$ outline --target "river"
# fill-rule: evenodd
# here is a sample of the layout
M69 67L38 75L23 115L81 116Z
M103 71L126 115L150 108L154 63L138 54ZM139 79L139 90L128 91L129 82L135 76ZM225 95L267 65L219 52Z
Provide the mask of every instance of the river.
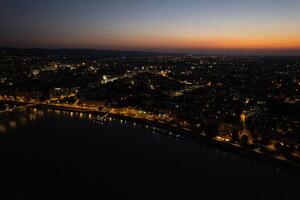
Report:
M299 197L300 177L293 172L281 171L271 166L230 153L209 145L194 140L173 138L158 133L142 125L115 119L108 120L102 123L94 122L90 116L71 112L62 112L46 110L31 110L0 119L1 181L3 185L1 189L2 193L7 192L12 196L20 199L24 197L53 198L64 196L68 198L81 196L86 197L103 197L108 194L112 196L119 194L126 196L157 197L157 196L176 197L181 196L186 197L196 194L199 198L207 195L211 198L218 197L226 198L257 199L294 199Z

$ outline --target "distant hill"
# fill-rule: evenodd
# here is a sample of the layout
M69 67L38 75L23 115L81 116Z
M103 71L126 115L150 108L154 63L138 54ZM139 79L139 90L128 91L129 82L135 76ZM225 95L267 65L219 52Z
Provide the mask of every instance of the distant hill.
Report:
M91 57L125 57L156 56L169 55L173 55L175 54L163 53L155 52L133 51L128 51L106 50L84 49L48 49L36 48L28 49L8 48L0 48L0 51L6 51L7 53L11 53L15 55L23 55L44 56L69 56L74 57L72 56Z
M282 49L284 50L276 49L273 50L269 49L222 49L202 49L190 51L182 51L178 52L170 53L139 51L132 51L110 50L84 49L56 49L34 48L27 49L11 48L1 48L0 46L0 51L5 51L14 55L25 56L23 55L34 56L48 56L85 57L96 57L100 58L113 57L135 57L158 56L178 56L182 55L201 56L261 56L282 57L280 56L289 57L300 57L300 49Z

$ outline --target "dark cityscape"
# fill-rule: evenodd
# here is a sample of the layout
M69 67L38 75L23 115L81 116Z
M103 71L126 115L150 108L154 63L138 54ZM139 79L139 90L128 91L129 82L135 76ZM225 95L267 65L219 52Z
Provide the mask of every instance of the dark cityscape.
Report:
M289 30L281 30L272 25L272 34L265 32L263 27L273 23L269 16L282 19L278 25L286 19L275 12L281 8L289 10L290 26L300 20L300 16L293 8L300 8L300 4L292 1L274 2L263 0L261 6L271 6L275 11L266 10L268 17L258 10L256 16L261 16L262 22L251 28L261 35L270 35L263 39L253 34L241 32L233 34L234 40L227 38L219 41L220 37L212 34L213 42L193 29L199 36L191 37L191 33L171 32L165 41L163 32L159 37L150 31L147 37L134 28L146 30L144 22L152 26L157 16L153 16L152 22L147 21L149 9L154 8L153 12L162 17L173 17L168 24L159 24L156 30L165 30L163 26L172 27L176 16L181 19L183 13L174 15L181 5L186 15L200 18L193 6L205 9L219 5L216 9L225 9L219 14L227 17L220 19L220 34L226 36L231 30L232 21L236 27L243 26L243 19L233 20L229 11L234 8L244 8L246 12L238 14L248 20L248 9L258 6L258 1L243 4L233 0L224 5L218 1L167 1L158 8L156 1L150 3L127 0L102 1L68 1L62 2L44 0L42 4L31 0L27 2L2 0L0 4L0 21L3 32L0 36L0 143L2 180L1 193L8 193L11 199L51 199L81 197L85 199L96 199L116 196L145 198L176 197L190 198L196 195L200 198L215 199L223 198L262 199L298 199L300 191L300 38L291 36L300 32L299 26ZM106 20L99 17L101 31L90 27L97 19L85 9L97 6L103 13L98 16L111 16ZM97 33L99 41L78 29L77 25L66 25L68 18ZM124 13L128 27L121 26L113 16L122 17ZM82 9L86 12L80 14L84 19L77 19L73 13ZM70 35L66 35L66 30L57 29L55 34L51 28L65 26ZM188 34L190 39L179 39L176 34ZM142 15L138 22L130 18L138 14ZM111 25L116 32L104 34ZM179 19L178 26L187 28L183 21ZM59 23L58 15L67 17ZM201 20L204 29L208 22ZM57 16L49 15L55 9ZM209 13L200 16L209 19ZM41 14L44 19L34 19ZM132 3L132 8L123 2ZM250 28L253 23L246 20ZM19 30L27 24L26 30Z

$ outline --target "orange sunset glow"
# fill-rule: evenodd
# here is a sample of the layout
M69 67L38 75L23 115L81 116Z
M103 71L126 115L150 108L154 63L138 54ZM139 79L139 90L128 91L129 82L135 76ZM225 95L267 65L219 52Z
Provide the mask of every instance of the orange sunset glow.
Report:
M285 1L258 0L243 2L235 0L222 1L216 0L211 1L205 0L174 1L168 0L162 2L158 1L141 1L129 0L125 1L115 0L118 6L114 6L114 2L106 1L92 1L88 4L57 1L53 2L47 1L46 6L42 3L26 4L19 6L19 2L14 1L1 5L0 19L5 19L11 23L3 23L2 33L0 37L0 46L26 48L87 48L120 50L179 51L220 49L253 50L300 50L300 11L300 1L289 0ZM17 10L20 6L23 10Z

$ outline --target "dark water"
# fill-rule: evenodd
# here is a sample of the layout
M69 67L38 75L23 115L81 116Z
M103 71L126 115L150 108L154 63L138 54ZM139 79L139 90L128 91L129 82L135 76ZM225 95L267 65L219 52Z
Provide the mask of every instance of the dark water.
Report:
M51 112L40 112L42 113L25 114L15 117L14 122L2 120L1 124L8 124L6 131L2 130L0 137L1 169L1 194L7 193L13 198L62 198L71 199L79 196L84 199L101 199L108 195L113 196L120 195L144 198L149 197L190 197L194 195L201 199L223 198L244 199L298 199L300 195L300 181L299 176L290 172L278 171L274 168L215 148L198 142L185 139L179 140L155 133L139 125L134 126L131 122L122 123L118 120L113 120L102 125L94 123L86 117L73 116Z

